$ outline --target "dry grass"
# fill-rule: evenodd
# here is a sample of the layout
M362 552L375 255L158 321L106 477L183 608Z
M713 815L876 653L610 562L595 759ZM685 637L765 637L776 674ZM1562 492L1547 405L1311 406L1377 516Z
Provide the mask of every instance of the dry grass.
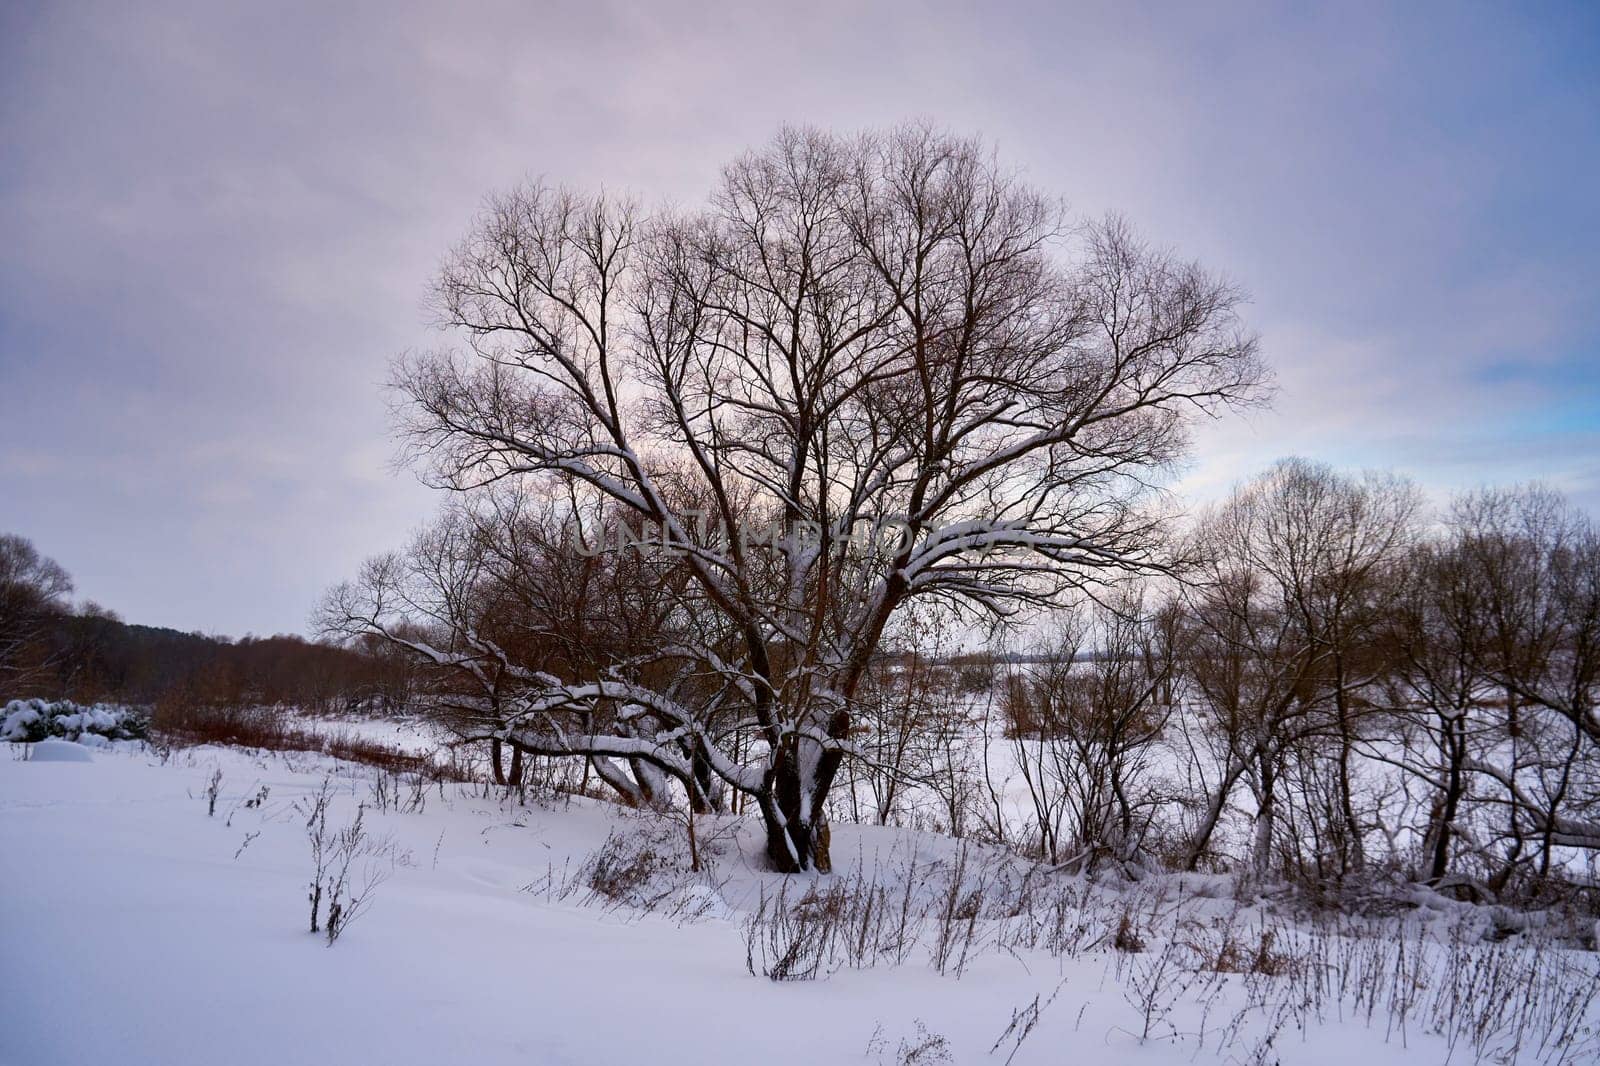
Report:
M156 705L151 729L155 742L176 748L209 744L226 745L270 751L312 752L375 767L396 774L425 774L431 777L457 778L450 768L437 766L429 754L413 752L347 732L330 732L302 728L282 709L270 707L209 705L184 701L170 701Z

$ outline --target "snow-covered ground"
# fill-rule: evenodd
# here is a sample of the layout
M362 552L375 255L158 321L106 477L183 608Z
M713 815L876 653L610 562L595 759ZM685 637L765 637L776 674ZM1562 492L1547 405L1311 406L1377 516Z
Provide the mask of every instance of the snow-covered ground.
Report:
M420 808L395 778L376 792L376 771L319 757L194 748L165 759L127 743L82 762L23 759L20 745L0 758L0 1063L572 1063L1193 1063L1269 1061L1311 1064L1595 1060L1597 955L1513 939L1486 945L1453 913L1396 921L1391 934L1354 943L1344 930L1297 925L1207 894L1206 879L1176 879L1115 894L978 853L966 857L966 879L988 895L944 926L926 921L903 961L851 967L837 944L814 981L774 982L748 972L748 917L786 883L761 871L754 824L704 819L696 828L711 869L686 871L686 826L583 799L521 805L452 785L430 787ZM835 875L787 882L790 903L810 888L846 890L866 871L935 913L961 858L953 841L910 831L841 825L834 830ZM308 808L325 781L331 781L330 829L347 827L359 808L371 840L356 873L379 875L369 908L333 946L308 932ZM1453 1056L1442 1019L1450 995L1498 1002L1454 1009L1508 1020L1478 1045L1458 1031ZM596 890L595 858L610 854L618 866L649 856L650 881L615 900ZM1217 973L1206 965L1232 937L1248 962L1271 923L1282 958L1254 973ZM1563 1047L1551 1047L1558 1000L1571 992L1581 1016ZM1145 950L1117 951L1109 932L1128 914ZM953 929L965 961L933 962L940 928ZM1370 981L1368 1003L1351 990Z
M337 738L351 738L380 744L403 752L421 754L436 750L447 737L442 730L420 718L395 719L378 717L337 716L333 717L298 714L288 719L293 728Z

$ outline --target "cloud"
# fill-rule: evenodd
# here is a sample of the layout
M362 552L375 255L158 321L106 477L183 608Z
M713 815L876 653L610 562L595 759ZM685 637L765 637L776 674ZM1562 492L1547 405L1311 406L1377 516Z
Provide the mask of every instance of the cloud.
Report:
M1282 384L1276 409L1201 428L1183 490L1202 497L1283 453L1398 467L1443 490L1478 481L1549 477L1594 506L1600 311L1594 302L1600 210L1586 185L1600 162L1600 20L1582 6L1527 16L1503 7L1346 8L1312 15L1246 4L1152 10L1121 5L669 4L222 6L162 4L9 6L0 20L0 426L0 527L23 531L74 571L83 592L140 621L234 632L300 629L318 592L370 552L398 545L433 503L408 475L392 473L382 381L396 352L437 342L420 308L427 279L485 194L529 174L690 204L705 193L721 162L791 120L849 129L921 116L991 136L1007 159L1087 215L1119 208L1155 238L1227 272L1255 294L1250 312Z

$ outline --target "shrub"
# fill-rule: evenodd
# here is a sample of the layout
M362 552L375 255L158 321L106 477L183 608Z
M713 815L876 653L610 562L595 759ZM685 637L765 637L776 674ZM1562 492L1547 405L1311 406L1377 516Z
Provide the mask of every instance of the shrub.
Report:
M313 873L309 886L310 933L323 932L329 947L336 942L348 926L370 906L373 892L386 879L379 860L386 858L393 864L396 860L393 838L372 838L364 824L365 804L358 805L354 819L344 828L330 832L327 819L332 799L331 778L325 778L318 792L311 795L295 809L306 818L306 830L312 855ZM324 901L326 905L326 923L321 922Z
M34 698L11 701L0 708L0 740L33 743L53 738L98 744L108 741L146 739L149 729L149 719L135 708L112 704L79 705L68 700L50 701Z
M420 774L432 779L463 780L468 776L460 767L436 766L430 754L406 751L395 746L347 732L327 732L299 727L290 713L280 707L207 704L193 701L174 700L157 704L152 730L164 741L176 747L217 744L271 751L298 751L319 753L343 760L373 766L392 774Z

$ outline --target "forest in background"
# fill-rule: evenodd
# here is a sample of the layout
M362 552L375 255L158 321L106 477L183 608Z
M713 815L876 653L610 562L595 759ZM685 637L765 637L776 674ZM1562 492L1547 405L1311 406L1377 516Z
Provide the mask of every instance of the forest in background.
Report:
M92 603L73 605L71 575L26 539L0 533L0 701L38 697L86 703L109 702L151 708L190 706L291 705L314 713L385 712L399 708L407 699L412 672L406 663L377 644L355 642L347 646L290 635L228 637L125 622L114 613Z

